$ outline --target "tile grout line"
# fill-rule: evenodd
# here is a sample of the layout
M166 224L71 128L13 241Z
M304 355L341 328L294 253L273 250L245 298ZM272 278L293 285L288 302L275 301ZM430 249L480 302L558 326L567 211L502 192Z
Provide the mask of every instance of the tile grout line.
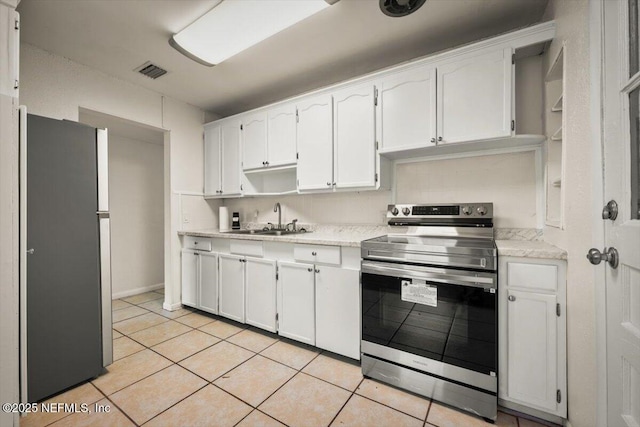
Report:
M182 402L205 388L210 385L205 379L206 384L199 388L194 391L183 398L179 400L165 409L161 411L142 424L146 424L148 423L162 414L168 411ZM136 423L133 423L137 426L140 426Z

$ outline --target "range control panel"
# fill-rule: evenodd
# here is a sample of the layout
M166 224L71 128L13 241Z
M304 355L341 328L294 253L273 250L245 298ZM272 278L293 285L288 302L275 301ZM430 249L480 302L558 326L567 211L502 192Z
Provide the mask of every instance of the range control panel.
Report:
M402 204L388 205L387 216L388 220L400 219L410 219L414 221L443 218L442 219L484 218L489 219L493 218L493 203L465 203L463 204L445 204L441 205L429 204Z

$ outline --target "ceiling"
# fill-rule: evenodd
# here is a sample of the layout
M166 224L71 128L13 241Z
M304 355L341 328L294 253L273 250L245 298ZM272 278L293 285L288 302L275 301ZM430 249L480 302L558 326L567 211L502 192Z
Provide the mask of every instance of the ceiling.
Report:
M18 9L21 15L21 37L22 41L125 80L220 115L225 116L256 107L414 58L539 22L549 0L428 0L424 6L413 14L400 18L391 18L381 13L377 0L340 0L336 4L211 68L203 66L185 57L169 46L167 39L217 4L219 0L21 0ZM148 60L170 71L164 76L154 81L133 71Z

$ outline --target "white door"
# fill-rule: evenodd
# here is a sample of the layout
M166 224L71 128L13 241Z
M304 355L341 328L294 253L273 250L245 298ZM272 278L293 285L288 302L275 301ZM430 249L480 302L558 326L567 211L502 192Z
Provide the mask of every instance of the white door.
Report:
M314 266L309 264L279 262L279 279L277 283L278 291L278 334L311 345L315 345L315 305Z
M360 359L360 336L361 328L359 270L325 266L316 266L316 346L355 359Z
M205 196L218 195L222 188L221 185L221 156L220 133L220 126L206 126L204 129L204 192Z
M436 139L436 69L432 67L422 67L399 72L384 78L379 85L378 114L378 135L381 152L387 152L435 145Z
M267 158L266 154L267 138L267 116L265 112L249 115L243 119L242 130L242 147L243 169L246 170L260 168L267 166L266 162Z
M616 268L605 262L594 268L605 269L606 309L607 407L607 426L640 426L640 63L639 4L638 0L612 1L601 1L604 21L603 67L604 97L602 108L603 113L604 195L603 205L614 199L619 207L616 220L605 220L605 246L618 250L619 262Z
M290 104L269 110L267 114L268 118L267 158L268 166L281 166L296 163L296 114L295 105Z
M507 316L507 352L508 374L507 395L509 399L531 407L550 412L556 412L558 407L557 398L558 383L557 378L557 326L558 318L556 312L557 298L555 294L548 294L510 290L508 291Z
M333 145L332 100L331 95L324 95L298 104L297 143L299 157L297 169L298 189L302 191L307 190L332 189L333 183Z
M240 136L240 124L235 121L225 123L220 126L220 131L222 160L221 164L222 176L222 195L236 195L241 193L240 170Z
M220 315L242 323L245 323L245 309L244 272L245 258L239 256L223 254L219 254L219 313Z
M188 306L197 307L197 300L198 292L197 288L198 282L198 256L196 252L183 250L182 252L181 267L181 287L182 291L181 300L182 304Z
M438 144L470 141L511 136L512 104L512 49L504 49L443 65L437 68L437 124Z
M246 300L245 304L246 310L246 323L272 332L276 332L276 302L277 298L276 287L276 262L272 260L250 258L246 258L245 279Z
M214 314L218 314L218 256L214 253L205 253L207 252L199 254L199 307L204 310Z
M334 110L334 181L336 188L375 187L376 183L375 177L376 169L375 157L376 153L375 116L374 92L376 88L371 84L364 84L337 92L333 94Z

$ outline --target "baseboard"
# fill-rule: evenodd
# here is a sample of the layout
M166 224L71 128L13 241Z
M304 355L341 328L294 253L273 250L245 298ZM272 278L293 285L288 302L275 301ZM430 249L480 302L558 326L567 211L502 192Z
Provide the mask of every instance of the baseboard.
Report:
M556 415L551 414L531 408L512 402L502 399L498 399L499 409L506 413L514 415L519 417L531 419L531 420L543 425L565 425L566 420Z
M112 298L113 300L127 297L139 294L164 288L164 283L160 283L152 285L149 286L136 288L128 290L115 293L112 294Z
M182 304L181 303L167 304L165 301L163 304L163 309L170 311L174 311L178 310L182 308Z

